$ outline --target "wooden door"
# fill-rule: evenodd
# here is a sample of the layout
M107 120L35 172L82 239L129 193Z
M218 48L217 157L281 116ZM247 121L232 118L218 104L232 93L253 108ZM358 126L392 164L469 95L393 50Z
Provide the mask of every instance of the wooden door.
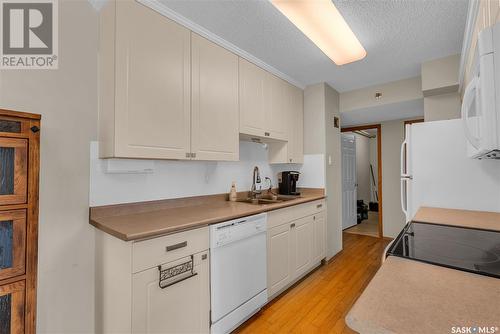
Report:
M17 138L8 138L4 137L0 139L0 205L17 204L23 204L27 202L28 148L28 143L27 139Z
M326 257L326 222L324 213L320 213L313 216L313 252L312 259L313 265Z
M25 210L16 210L12 211L0 211L0 281L15 276L25 274L26 241L26 214Z
M293 233L294 237L294 252L295 256L294 263L295 267L294 272L294 278L300 277L309 269L312 264L312 254L313 232L313 220L312 216L308 216L298 220L293 223L295 224Z
M192 32L192 95L191 152L195 154L195 160L220 160L239 161L239 133L238 128L239 122L238 87L238 57L232 53Z
M209 287L209 267L208 252L202 252L194 255L194 268L195 276L179 280L163 288L159 287L159 271L157 267L146 270L133 275L132 288L133 292L132 317L132 333L209 333L209 325L210 296ZM190 256L179 260L162 265L163 270L189 261Z
M0 333L4 334L20 334L24 333L25 325L25 280L15 282L3 285L0 285Z
M266 133L266 111L267 97L266 87L267 73L255 65L239 57L239 97L240 123L239 132L244 134L264 137Z
M293 270L291 260L292 262L292 246L291 229L290 224L285 224L272 228L268 232L268 293L270 297L275 294L285 287L291 282Z
M116 70L115 129L115 157L174 159L185 159L190 147L190 31L149 8L135 1L116 1L116 51L115 66Z
M342 216L343 214L342 225L343 229L356 225L357 221L357 206L356 202L357 198L356 171L356 145L355 136L350 134L341 134L342 183Z

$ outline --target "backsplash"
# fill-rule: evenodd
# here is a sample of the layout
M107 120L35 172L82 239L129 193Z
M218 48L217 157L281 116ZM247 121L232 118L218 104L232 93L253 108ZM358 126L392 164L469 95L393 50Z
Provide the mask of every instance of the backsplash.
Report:
M270 177L274 187L277 187L277 173L286 170L299 170L301 174L298 185L300 187L323 188L325 183L324 178L324 158L322 154L304 155L304 164L288 164L272 165L268 163L267 150L262 144L240 141L240 161L229 162L185 161L155 160L153 164L155 170L151 173L137 174L122 173L106 173L106 160L98 159L98 142L91 142L90 153L90 191L89 198L90 206L96 206L123 203L216 194L229 192L232 180L236 182L237 191L250 190L252 182L252 174L254 166L258 166L264 185L264 177ZM128 160L132 166L135 160Z

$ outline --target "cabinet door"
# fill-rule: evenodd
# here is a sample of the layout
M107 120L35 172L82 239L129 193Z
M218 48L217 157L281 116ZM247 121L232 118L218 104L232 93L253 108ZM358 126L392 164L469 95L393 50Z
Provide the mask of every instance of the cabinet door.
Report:
M326 257L326 246L325 248L326 240L326 222L324 213L320 213L313 216L313 257L312 264L315 264L321 260Z
M238 57L232 53L192 32L192 104L191 152L196 154L195 158L199 160L230 160L237 161L239 157L239 136L238 75Z
M0 286L0 333L4 334L20 334L24 333L25 313L25 280L16 282Z
M9 138L0 138L0 205L17 204L22 204L27 202L27 187L28 151L27 149L28 143L26 139Z
M290 91L286 82L281 79L276 77L270 73L266 73L268 77L267 80L268 83L266 91L270 93L270 103L267 104L266 113L266 125L270 138L282 140L287 140L287 131L288 119L287 115L290 104L290 97L291 99Z
M210 308L209 285L209 267L208 252L202 252L194 255L194 271L197 275L179 281L163 288L159 287L159 269L155 267L133 275L132 288L133 292L132 317L132 333L209 333L209 312ZM179 260L162 265L162 269L172 268L190 260L190 256Z
M25 210L16 210L14 211L0 211L0 280L6 279L15 276L25 274L26 241L26 214Z
M288 147L288 158L290 163L303 163L303 91L297 87L291 86L291 100L290 98L291 104L289 113L290 115L289 128Z
M285 224L269 229L268 233L268 293L270 297L285 287L291 282L292 278L293 269L291 261L292 261L292 244L291 229L290 224Z
M293 278L299 277L306 273L312 264L312 254L313 232L313 216L309 216L298 220L294 222L295 225L293 233L294 237L294 249L295 261L294 274Z
M186 154L190 148L190 31L149 8L134 1L116 1L116 66L115 137L115 156L120 157L178 159L186 158Z
M267 73L255 65L239 57L239 91L240 125L239 132L245 134L259 136L265 136L266 120L266 102L269 92L266 92L266 87Z

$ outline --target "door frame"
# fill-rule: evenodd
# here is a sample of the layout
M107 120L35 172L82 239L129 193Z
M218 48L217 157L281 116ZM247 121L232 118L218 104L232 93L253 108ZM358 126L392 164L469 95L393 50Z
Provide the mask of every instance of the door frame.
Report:
M378 237L383 239L383 207L382 184L382 163L381 154L382 150L381 137L382 137L381 124L372 124L368 125L356 126L341 128L341 132L350 132L371 129L377 129L377 160L378 188L378 207L379 211L378 220Z

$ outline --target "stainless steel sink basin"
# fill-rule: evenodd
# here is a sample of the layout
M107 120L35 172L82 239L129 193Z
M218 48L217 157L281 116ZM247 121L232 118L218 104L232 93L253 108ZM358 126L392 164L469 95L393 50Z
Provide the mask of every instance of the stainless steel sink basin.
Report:
M258 205L267 204L279 203L289 201L298 198L300 198L296 196L277 196L276 198L268 197L250 198L239 200L237 201L242 202Z

